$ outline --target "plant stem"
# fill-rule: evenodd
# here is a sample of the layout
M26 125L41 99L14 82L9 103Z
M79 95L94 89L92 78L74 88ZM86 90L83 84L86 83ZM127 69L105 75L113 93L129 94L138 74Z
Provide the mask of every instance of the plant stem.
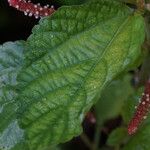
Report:
M82 133L84 134L80 134L82 135L80 136L82 140L89 149L91 150L93 145L92 144L91 142L85 133Z
M101 130L101 126L102 125L98 124L96 126L95 136L94 139L94 143L92 149L93 150L98 150L100 138L101 138L100 135Z

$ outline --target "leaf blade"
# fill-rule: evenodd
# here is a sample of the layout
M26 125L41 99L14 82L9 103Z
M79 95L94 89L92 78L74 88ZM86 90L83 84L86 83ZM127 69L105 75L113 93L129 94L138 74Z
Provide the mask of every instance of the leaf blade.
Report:
M111 2L106 1L94 2L80 6L66 7L61 9L51 17L42 21L40 25L33 30L33 35L28 40L28 50L26 53L27 64L20 74L19 78L21 91L20 91L19 95L22 99L19 112L20 116L20 123L25 130L26 136L29 141L30 149L41 149L45 146L56 144L67 141L74 136L79 135L82 130L80 124L81 124L85 114L97 99L100 95L100 91L116 76L130 67L130 66L140 54L140 47L144 39L144 26L142 17L138 14L133 14L131 10L117 2ZM69 25L69 16L72 20L72 15L76 10L77 14L74 20L78 22L86 16L88 10L88 18L86 21L86 27L76 31L72 26L72 21ZM66 20L62 23L68 27L60 28L62 14L66 15ZM120 5L117 16L116 14L116 8L112 7ZM76 22L73 21L74 28ZM112 12L108 13L109 8ZM93 20L94 16L97 20ZM140 38L136 37L140 34ZM54 41L49 37L54 38ZM122 8L124 8L122 13Z

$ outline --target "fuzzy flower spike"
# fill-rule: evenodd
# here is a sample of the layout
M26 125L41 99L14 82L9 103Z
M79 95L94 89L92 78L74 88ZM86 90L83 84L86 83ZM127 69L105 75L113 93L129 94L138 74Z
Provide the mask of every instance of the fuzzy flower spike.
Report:
M149 79L146 84L145 86L145 90L143 94L142 93L141 101L140 99L139 104L133 117L128 126L128 134L130 135L134 134L137 130L142 121L147 118L147 115L150 110L150 79Z
M32 1L20 0L8 0L9 5L15 8L20 11L24 12L25 15L31 16L35 16L35 18L43 17L51 15L55 10L53 6L49 7L49 5L47 5L43 7L39 4L34 4L30 2Z

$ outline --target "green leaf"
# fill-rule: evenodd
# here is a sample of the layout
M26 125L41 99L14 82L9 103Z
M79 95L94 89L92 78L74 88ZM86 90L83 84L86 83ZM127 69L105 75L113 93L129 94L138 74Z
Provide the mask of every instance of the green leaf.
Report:
M117 146L121 144L127 135L127 129L123 127L119 127L121 128L118 128L113 131L112 132L109 136L107 141L107 145L112 146Z
M103 88L115 77L122 72L129 69L129 66L138 58L141 53L140 48L144 40L144 21L140 14L134 13L127 7L118 2L107 0L102 0L79 6L63 7L51 16L40 21L40 24L33 29L33 33L27 41L26 54L26 64L22 70L18 78L20 85L18 89L19 95L19 111L18 111L21 127L23 128L31 150L42 150L50 145L53 145L70 140L71 138L80 134L82 130L81 125L85 114L98 99Z
M14 42L16 43L10 42L8 42L0 46L0 149L6 150L12 148L22 139L23 135L23 131L19 127L16 117L17 106L15 102L15 97L16 99L17 94L14 89L17 84L16 78L19 70L20 70L22 64L23 56L23 46L22 42Z
M129 96L132 92L133 91L130 84L131 78L129 75L125 75L124 77L119 77L119 79L114 81L109 85L106 87L102 93L100 100L96 103L95 107L97 119L100 124L103 124L106 120L114 118L120 115L124 102Z

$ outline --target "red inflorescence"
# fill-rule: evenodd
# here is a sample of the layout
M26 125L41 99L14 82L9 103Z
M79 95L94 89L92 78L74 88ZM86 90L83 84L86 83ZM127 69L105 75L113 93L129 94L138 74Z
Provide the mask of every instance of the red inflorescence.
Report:
M130 122L128 126L128 134L132 135L133 134L136 132L139 126L143 120L147 118L147 115L150 110L150 81L149 79L145 86L145 90L140 101L139 100L139 104L137 108L136 107L136 111L134 115L134 116Z
M25 15L31 16L35 16L35 18L43 17L51 15L55 10L53 6L49 7L49 5L47 5L43 7L39 4L34 4L30 2L32 1L28 1L28 2L25 0L8 0L9 5L17 9L18 10L22 11L22 13L23 11Z

